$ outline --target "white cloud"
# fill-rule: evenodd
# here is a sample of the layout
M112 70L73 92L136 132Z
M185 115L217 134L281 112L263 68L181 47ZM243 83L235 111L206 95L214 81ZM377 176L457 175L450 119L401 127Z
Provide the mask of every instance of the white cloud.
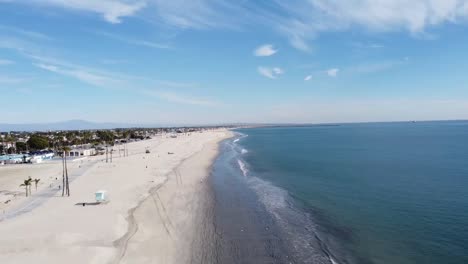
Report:
M46 64L38 63L39 64L34 64L36 67L58 74L74 78L78 80L95 86L106 87L110 88L115 84L119 82L111 76L107 76L87 71L82 69L70 68L66 69L66 68L59 67L55 65Z
M136 39L129 37L111 33L105 32L96 31L95 34L103 36L129 44L147 47L150 48L163 49L167 49L171 48L171 46L166 44L159 43L145 40Z
M288 16L278 20L281 28L290 39L292 45L298 48L303 49L298 43L305 43L321 32L336 31L343 31L353 27L375 32L407 31L415 35L424 33L428 27L448 23L457 23L466 21L468 17L468 0L413 0L409 1L403 0L351 0L347 1L333 0L305 0L303 1L288 2L276 1L282 8L288 11Z
M428 28L448 23L462 23L468 19L468 0L335 0L300 0L290 1L272 0L266 4L261 1L199 0L186 1L182 0L45 0L11 0L11 2L31 3L56 6L64 8L99 13L110 23L120 23L123 17L133 16L146 7L152 7L153 13L146 12L142 14L147 20L172 27L196 29L224 28L237 29L246 28L253 24L272 29L288 38L291 45L299 50L311 51L311 46L309 42L323 32L336 32L348 30L352 28L373 32L388 32L405 31L416 36L424 36L431 35L426 32Z
M165 24L181 28L203 29L212 28L228 28L237 29L239 24L243 23L245 16L248 16L250 12L242 7L245 4L240 1L220 0L193 0L189 1L183 0L152 0L151 2L156 8L157 16L156 20Z
M105 20L111 23L120 23L122 17L126 17L135 15L139 10L143 9L146 5L146 1L135 1L113 0L26 0L16 0L19 2L31 2L42 5L49 5L69 9L81 11L85 11L97 13L103 16Z
M254 55L257 56L263 57L266 56L271 56L275 54L279 50L274 49L273 45L270 44L266 44L259 47L254 51Z
M124 91L136 92L142 95L148 96L149 95L154 96L169 102L192 105L207 106L219 106L223 104L211 99L197 97L164 91L149 91L146 87L158 87L158 89L184 88L193 88L199 86L195 83L191 83L151 78L152 77L139 76L131 75L83 66L78 64L57 58L44 56L26 45L15 45L23 43L6 39L3 41L0 37L0 47L14 50L24 57L31 60L33 66L49 72L78 80L78 81L98 87ZM14 78L0 75L0 83L5 84L18 84L23 82L27 79ZM273 72L278 73L282 72L280 68L275 68ZM111 59L110 63L116 62Z
M326 71L326 72L328 76L333 77L337 77L338 74L340 70L337 68L333 68Z
M1 76L0 74L0 83L5 84L16 84L21 83L25 81L25 79L21 78L15 78L7 76Z
M309 75L305 77L304 80L304 81L308 81L312 79L312 75Z
M199 86L195 83L189 83L172 81L162 80L152 80L159 85L166 86L164 87L179 88L193 88Z
M101 62L99 63L110 65L124 64L128 63L128 60L118 59L103 59L99 61Z
M352 45L353 46L357 48L364 49L381 49L385 47L384 45L377 43L367 43L357 42L353 42Z
M39 32L27 30L25 30L21 28L10 26L0 25L0 29L1 31L5 31L9 33L12 33L16 35L20 35L24 37L31 38L39 40L49 40L53 39L45 34Z
M271 79L275 79L280 75L284 74L284 72L281 68L277 67L270 68L268 67L258 67L258 73L261 74L261 75Z
M354 27L368 31L377 32L407 31L415 35L423 33L430 27L446 23L458 23L468 20L468 0L346 0L307 0L285 1L278 0L272 1L267 5L252 1L238 1L234 3L230 1L220 0L198 0L189 2L182 0L154 0L159 16L165 23L182 28L203 28L232 26L231 27L250 25L254 23L272 28L289 39L291 45L299 50L308 51L312 50L308 41L318 36L321 32L344 31Z
M220 103L207 99L200 98L191 96L183 95L177 93L171 92L158 91L150 90L143 90L142 92L147 95L157 97L166 101L173 103L186 104L190 105L205 106L215 106L220 105Z
M0 59L0 66L3 65L9 65L14 64L14 62L10 60L2 59Z
M285 72L280 68L276 67L272 69L275 74L278 75L282 74Z
M408 62L408 58L405 57L404 59L400 60L391 60L379 62L367 63L362 64L349 68L348 70L352 72L361 73L374 73L389 70L398 66L400 66Z

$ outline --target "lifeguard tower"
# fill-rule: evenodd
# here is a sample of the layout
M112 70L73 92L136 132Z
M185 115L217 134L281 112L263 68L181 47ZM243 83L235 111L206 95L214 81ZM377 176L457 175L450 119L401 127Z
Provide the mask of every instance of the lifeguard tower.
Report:
M96 192L95 193L95 198L96 202L101 203L109 202L108 201L108 195L106 190L100 190Z

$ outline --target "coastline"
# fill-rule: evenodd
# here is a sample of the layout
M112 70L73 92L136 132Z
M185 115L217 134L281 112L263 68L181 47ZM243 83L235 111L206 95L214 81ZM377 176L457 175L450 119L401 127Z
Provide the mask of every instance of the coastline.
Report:
M239 142L249 136L238 131L235 138L224 141L221 145L222 151L214 164L212 180L215 204L216 246L215 251L218 256L218 263L317 263L325 264L346 263L337 260L336 256L332 253L325 242L321 240L320 235L309 212L300 207L287 191L260 177L247 160L251 149L245 149L246 146Z
M232 136L232 132L225 129L181 136L175 139L162 136L152 140L129 144L130 156L126 158L114 157L114 163L105 163L101 160L74 180L71 186L72 197L60 197L57 193L29 212L14 217L0 222L0 263L28 263L32 261L48 263L61 263L65 260L69 263L147 263L149 259L163 263L204 262L212 257L209 249L214 233L213 225L208 212L212 209L212 199L208 182L211 166L218 153L218 143ZM92 201L94 191L103 188L109 190L110 202L104 205L80 207L74 204L86 201ZM144 148L151 148L151 154L144 154Z
M114 263L147 263L151 262L162 263L213 263L213 258L215 233L213 224L213 202L211 192L211 187L208 180L213 163L219 152L219 142L233 136L230 131L227 136L215 141L206 143L199 152L193 154L180 162L169 174L166 181L151 189L147 198L143 200L134 208L129 211L129 228L121 243L118 247L121 252Z

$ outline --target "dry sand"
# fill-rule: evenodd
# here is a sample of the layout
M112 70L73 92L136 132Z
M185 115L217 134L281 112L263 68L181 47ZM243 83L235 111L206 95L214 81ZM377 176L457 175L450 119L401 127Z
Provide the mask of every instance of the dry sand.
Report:
M231 136L231 132L223 130L200 133L193 133L189 136L181 135L177 138L171 138L164 136L149 140L128 144L130 157L118 157L118 152L114 156L113 163L104 163L101 156L68 163L73 180L70 186L72 197L62 197L57 185L61 183L61 162L54 162L46 164L0 167L0 200L12 200L6 204L2 201L3 219L0 214L0 263L184 263L207 263L211 259L210 250L213 232L211 197L210 189L206 181L212 161L217 154L218 144L221 140ZM18 186L30 173L33 178L41 177L41 183L37 192L33 191L32 197L24 197L24 190ZM94 206L79 206L74 204L94 201L94 192L101 189L107 190L110 198L110 203ZM145 154L145 148L150 148L151 154Z

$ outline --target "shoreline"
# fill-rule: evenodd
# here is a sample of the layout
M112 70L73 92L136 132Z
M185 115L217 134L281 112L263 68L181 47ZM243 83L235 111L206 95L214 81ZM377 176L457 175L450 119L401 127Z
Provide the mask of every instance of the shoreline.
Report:
M0 222L0 263L30 263L34 261L41 263L106 263L147 263L159 259L161 263L187 263L198 258L211 258L208 253L214 229L205 213L212 209L208 181L211 167L218 154L220 141L232 136L232 132L228 130L213 130L173 138L161 136L147 141L137 142L129 145L131 155L127 157L114 157L113 163L106 163L100 158L96 158L96 163L71 183L72 197L61 197L56 193L48 197L38 206L27 212ZM94 206L76 206L84 202L88 202L94 198L94 192L100 188L109 191L110 203ZM11 189L17 188L16 181L22 179L15 174L2 175L3 180L12 181ZM43 173L61 171L61 164L50 164L51 169ZM204 244L198 248L200 236L197 234L202 234ZM40 197L39 186L37 191L31 199ZM144 149L151 149L151 154L145 153ZM45 188L48 184L44 183L41 188Z
M329 264L340 263L327 244L320 236L308 212L298 206L297 201L284 189L267 180L260 178L251 168L245 157L246 153L243 145L237 143L245 134L240 133L232 140L228 140L221 144L223 150L215 164L213 174L213 186L215 193L216 229L219 234L216 250L219 257L219 263L325 263Z
M203 240L199 239L195 243L196 238L214 236L214 222L202 217L213 218L213 206L212 189L209 180L214 162L219 154L220 143L234 135L230 131L228 136L214 142L205 143L201 150L180 161L176 167L166 175L166 180L149 190L147 197L141 200L136 207L130 209L127 219L129 224L127 233L115 242L118 252L116 259L111 263L144 263L148 260L155 261L159 260L163 263L201 263L212 262L214 256L208 256L214 250L204 243L214 243L214 237ZM202 208L192 209L193 219L185 224L190 226L183 229L191 229L192 233L181 234L176 228L180 221L172 216L177 209L173 207L166 208L164 200L181 199L180 195L186 195L191 191L194 199L190 202L201 201ZM164 243L172 242L171 246L165 249L175 254L154 254L162 240L160 235L155 242L155 237L146 235L149 233L166 234ZM189 185L190 190L186 190L178 194L167 194L168 191L172 191L170 184L175 184L179 186L184 186L183 178L192 176L198 174L194 179L190 179L185 185ZM148 212L155 211L162 224L150 224L154 220ZM213 225L213 227L200 230L196 227ZM152 252L145 250L150 245L155 246ZM145 231L145 235L140 233L140 224ZM179 204L180 207L192 207L185 204ZM207 148L211 148L211 153L207 153ZM146 239L146 244L138 239ZM193 239L185 239L190 236ZM198 163L195 167L193 163Z

